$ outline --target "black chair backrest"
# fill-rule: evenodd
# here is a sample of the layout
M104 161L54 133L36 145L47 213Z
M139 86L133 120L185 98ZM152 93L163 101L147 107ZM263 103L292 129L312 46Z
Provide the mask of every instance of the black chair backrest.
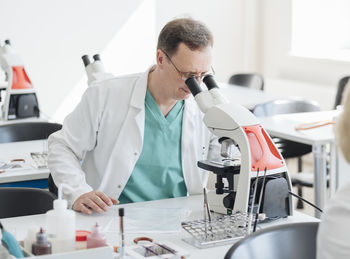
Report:
M263 117L276 115L281 114L320 111L320 107L316 102L308 100L297 98L293 98L289 99L279 99L256 105L253 111L254 115L258 117ZM311 152L313 148L309 145L278 138L272 136L272 138L281 153L284 158L291 158L300 157Z
M58 198L53 194L45 190L40 189L28 188L4 187L0 187L0 218L4 218L30 215L46 213L49 210L53 208L53 201Z
M302 223L286 224L264 229L254 233L234 244L225 255L225 259L282 259L316 259L316 239L318 226L319 222L306 222Z
M346 85L347 85L348 81L350 78L350 76L346 76L346 77L341 78L338 83L336 96L334 105L334 109L336 109L337 106L341 104L342 100L343 93Z
M0 143L6 143L24 141L38 140L43 139L47 139L49 135L56 131L60 130L63 126L61 124L45 122L23 122L19 123L15 123L2 125L0 127Z
M242 86L256 89L260 90L264 90L264 81L263 77L259 74L255 73L243 73L241 74L235 74L231 76L229 80L229 84L233 84L238 86Z

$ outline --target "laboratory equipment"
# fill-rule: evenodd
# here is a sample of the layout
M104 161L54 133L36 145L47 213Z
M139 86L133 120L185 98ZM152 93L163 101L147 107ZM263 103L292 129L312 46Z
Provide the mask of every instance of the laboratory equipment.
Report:
M266 169L265 167L264 173L263 180L260 192L258 206L256 212L254 226L253 232L255 232L256 231L257 223L259 219L259 213L261 205L264 189L265 184L266 180ZM255 200L254 198L253 200Z
M124 218L123 220L124 214L124 208L119 208L118 212L119 214L120 226L119 224L120 236L121 246L119 250L120 258L123 258L125 254L125 243L124 226Z
M72 188L65 184L60 184L58 190L58 199L54 200L53 205L53 210L48 211L46 214L46 226L48 238L52 245L52 253L67 252L75 250L75 212L67 208L67 201L62 198L62 188Z
M114 75L106 72L104 66L102 62L99 54L95 54L93 57L93 61L91 64L90 59L88 55L81 56L84 64L88 79L88 85L90 86L92 82L97 81L108 79L114 77Z
M51 244L47 239L47 237L42 227L40 230L37 234L36 237L36 243L35 241L32 245L32 249L31 250L33 255L40 255L51 254L52 250L52 248Z
M24 257L23 253L19 244L15 238L11 233L4 229L4 228L0 221L0 227L2 235L2 237L1 242L5 245L8 250L9 253L17 258L22 258Z
M253 215L253 210L254 206L250 206L250 210L248 220L247 233L250 234L251 230L252 221ZM257 174L254 184L254 189L252 199L252 201L255 201L257 187L258 185L259 169L257 170ZM257 214L258 212L260 210L257 210Z
M135 246L130 246L126 247L127 256L131 256L131 258L151 258L149 259L158 258L169 258L183 259L190 254L189 253L176 245L169 242L154 242L152 238L146 237L138 237L134 239Z
M209 223L211 220L211 214L209 205L207 197L207 190L204 186L203 190L204 198L204 220L206 220L206 215L208 215Z
M37 169L48 168L47 161L48 157L48 153L46 152L32 152L30 153L32 160L33 158L34 164L34 165Z
M236 241L241 239L248 234L247 229L249 218L247 213L242 213L238 212L230 215L222 215L215 217L210 221L207 219L205 220L201 219L190 221L182 222L182 228L188 232L192 237L182 239L186 242L198 248L206 248L216 246L231 244Z
M107 246L106 237L101 231L100 227L96 221L96 224L93 226L91 234L90 233L87 237L87 248L95 248L100 247Z
M1 116L1 120L7 121L8 120L22 119L27 118L34 117L36 118L40 116L40 112L36 92L31 81L28 76L24 67L24 63L20 57L15 51L11 45L10 40L5 40L5 43L2 47L0 44L0 65L6 75L6 86L1 88L0 89ZM1 94L3 90L6 94Z
M268 134L253 114L241 105L234 103L229 103L222 95L212 75L207 75L203 80L208 90L204 92L194 77L188 78L185 82L193 95L199 107L204 114L203 120L205 124L212 133L218 137L219 143L221 143L221 156L224 157L222 163L210 161L199 161L198 166L203 169L213 172L216 176L215 193L209 191L208 196L210 207L215 211L227 214L238 212L247 213L250 205L255 212L257 209L257 203L256 199L252 200L253 186L254 180L258 177L258 192L261 188L263 171L266 167L266 182L264 188L264 192L259 213L264 213L266 217L272 219L292 215L293 211L292 200L288 193L291 191L291 184L286 165L284 160L280 153ZM237 145L241 153L240 162L232 156L232 146ZM225 186L223 179L227 180L229 186Z
M75 249L78 250L87 249L87 236L91 234L91 232L90 231L82 230L77 230L76 233L76 238Z

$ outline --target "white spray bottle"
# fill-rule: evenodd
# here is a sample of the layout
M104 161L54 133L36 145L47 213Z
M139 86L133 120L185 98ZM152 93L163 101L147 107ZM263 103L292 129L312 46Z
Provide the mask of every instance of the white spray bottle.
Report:
M53 210L48 211L46 214L46 226L48 238L52 245L52 253L58 253L71 251L75 250L75 211L67 209L67 200L62 199L62 188L73 189L66 184L60 184L58 190L58 199L54 200L53 205Z

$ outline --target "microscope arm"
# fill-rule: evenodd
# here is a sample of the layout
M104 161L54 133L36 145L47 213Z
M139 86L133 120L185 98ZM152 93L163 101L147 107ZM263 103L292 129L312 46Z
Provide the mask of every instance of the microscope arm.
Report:
M220 90L214 80L212 75L208 75L203 80L209 91L202 91L195 78L190 78L185 81L204 115L203 121L209 130L220 139L228 138L234 141L239 147L241 154L241 165L239 177L239 181L236 187L236 196L233 211L247 211L251 178L256 177L257 169L262 177L265 168L268 174L282 173L287 171L284 160L268 134L260 124L255 116L248 110L244 107L238 104L228 102L221 94ZM287 181L291 182L287 175Z

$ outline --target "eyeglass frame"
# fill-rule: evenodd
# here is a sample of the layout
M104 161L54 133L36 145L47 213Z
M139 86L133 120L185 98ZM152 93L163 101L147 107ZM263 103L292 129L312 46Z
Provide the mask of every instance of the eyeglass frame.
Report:
M192 72L183 72L179 70L173 62L169 55L163 50L162 51L166 56L167 58L174 67L175 69L178 73L183 81L185 81L189 78L191 77L195 77L196 79L200 79L202 81L205 76L210 75L215 75L215 71L212 65L211 66L211 71L206 72L202 75L199 76L195 74ZM188 76L185 75L187 74Z

